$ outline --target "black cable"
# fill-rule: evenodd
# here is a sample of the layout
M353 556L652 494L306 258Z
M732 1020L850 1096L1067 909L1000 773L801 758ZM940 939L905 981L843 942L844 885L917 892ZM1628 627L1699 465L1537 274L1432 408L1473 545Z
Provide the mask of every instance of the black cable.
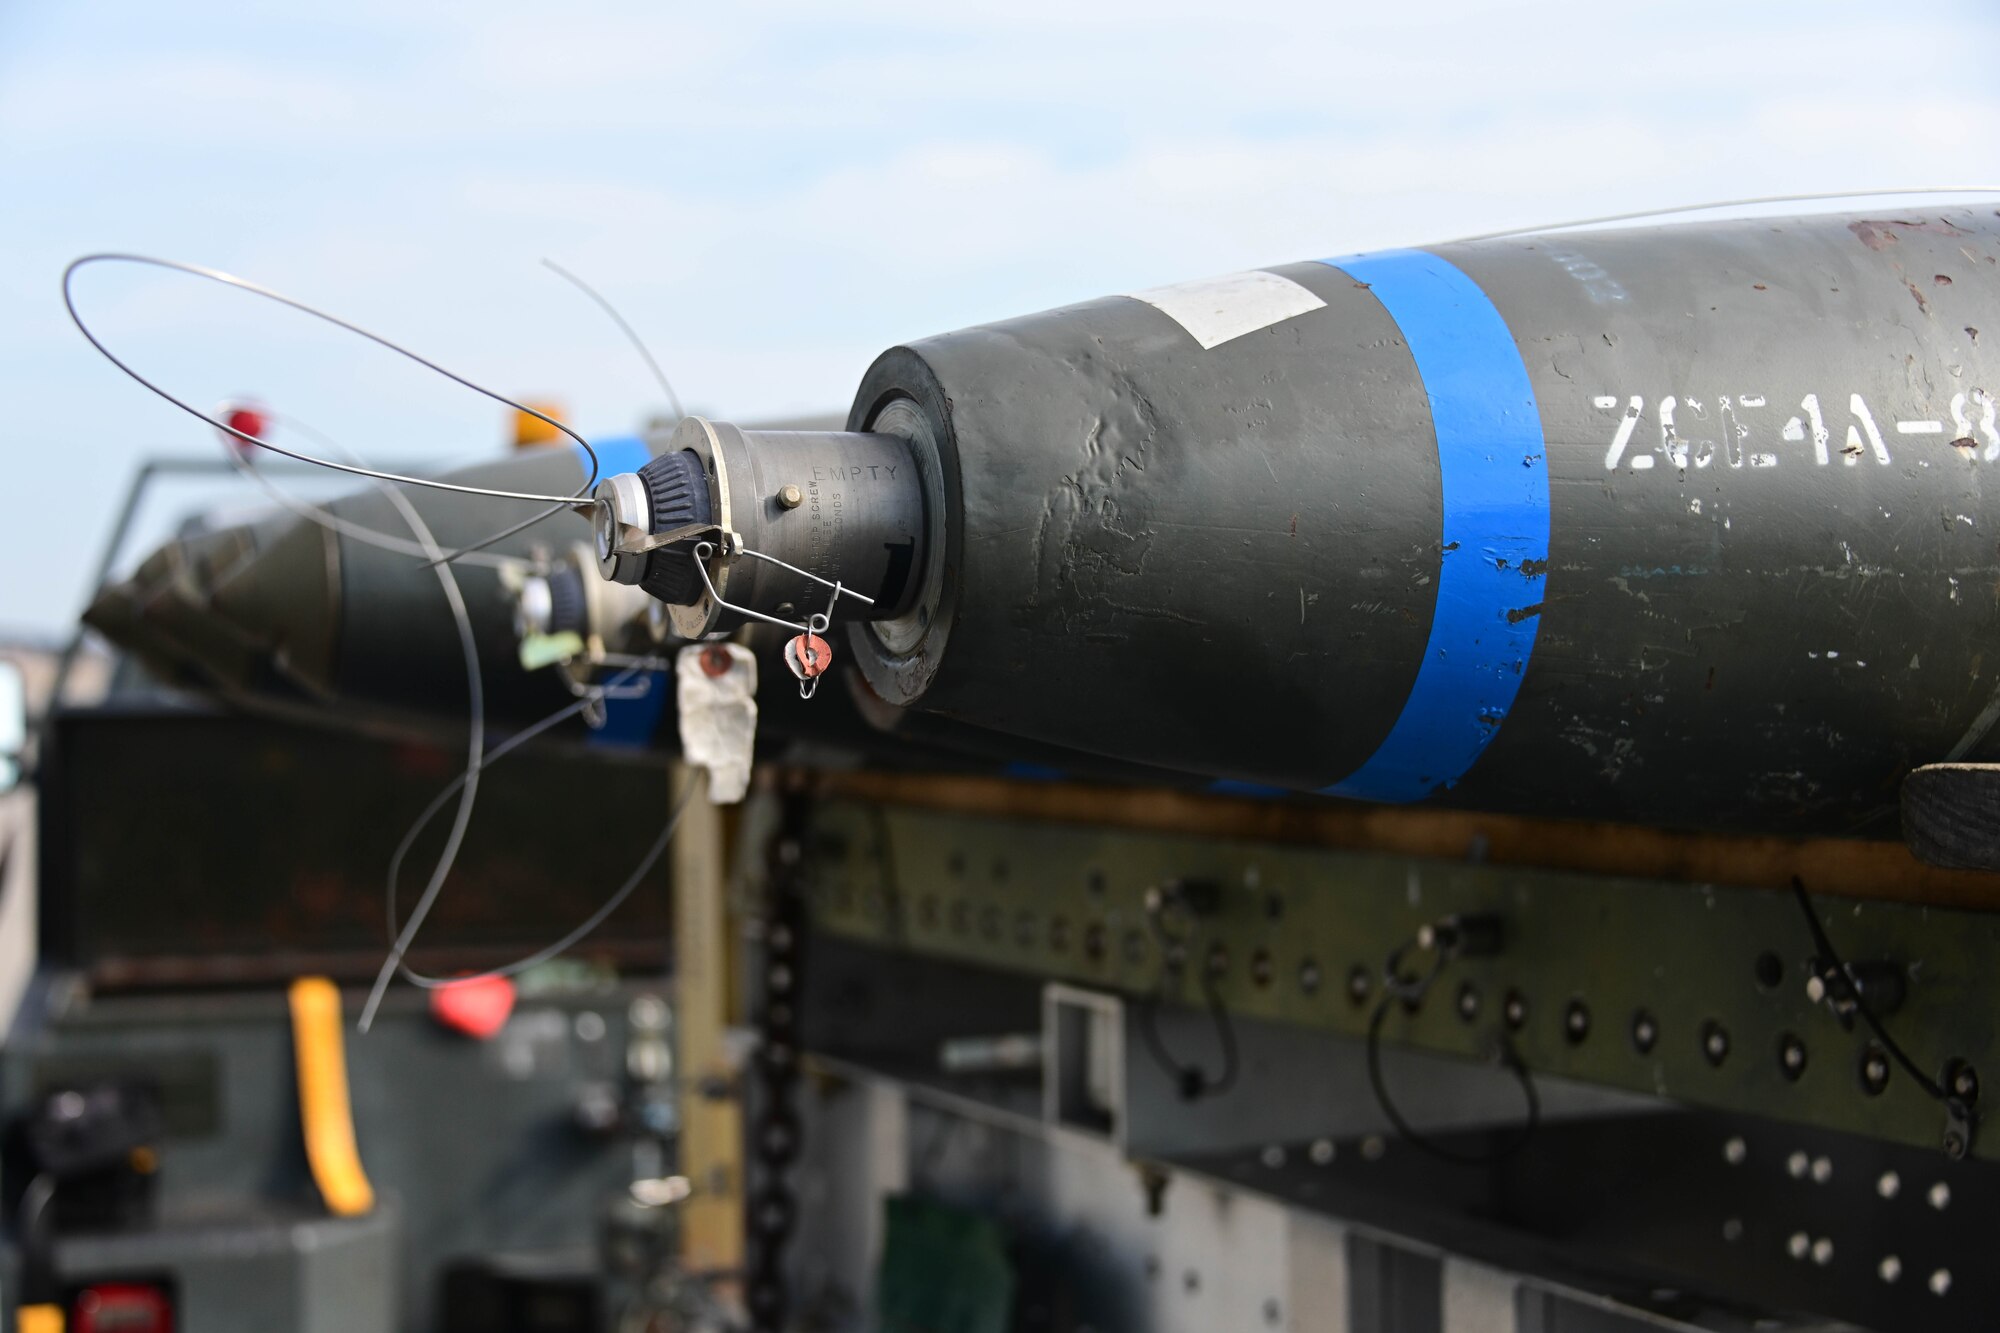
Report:
M1381 1063L1381 1032L1392 1005L1400 1002L1416 1006L1441 974L1453 955L1442 948L1435 949L1432 968L1423 976L1405 980L1399 971L1402 958L1418 941L1414 939L1392 952L1385 967L1383 992L1370 1018L1365 1042L1366 1062L1371 1089L1378 1105L1403 1140L1427 1154L1451 1164L1469 1166L1491 1166L1511 1158L1527 1146L1541 1125L1541 1103L1531 1073L1510 1039L1503 1034L1500 1044L1500 1063L1515 1076L1523 1092L1528 1114L1514 1137L1502 1146L1479 1154L1445 1147L1415 1129L1397 1108L1389 1092Z
M1171 960L1177 948L1182 959L1192 959L1194 936L1176 936L1166 929L1165 914L1174 901L1167 893L1149 897L1147 908L1149 926L1160 947L1161 965L1157 991L1140 1000L1137 1017L1141 1039L1154 1059L1173 1080L1182 1098L1190 1102L1229 1091L1240 1075L1240 1050L1215 974L1204 967L1202 990L1217 1031L1222 1063L1221 1071L1212 1077L1201 1066L1179 1062L1168 1050L1157 1028L1157 1008L1166 998L1169 976L1177 970Z
M1203 990L1217 1031L1222 1063L1221 1071L1212 1077L1199 1065L1182 1063L1169 1052L1157 1028L1157 1010L1163 994L1144 996L1138 1007L1138 1026L1143 1042L1155 1060L1174 1081L1183 1099L1189 1101L1222 1094L1235 1085L1240 1073L1240 1053L1234 1030L1218 987L1212 977L1204 980Z
M1941 1084L1922 1071L1893 1037L1868 1005L1851 972L1834 947L1814 909L1800 877L1792 876L1791 886L1822 960L1822 975L1837 975L1845 984L1856 1009L1882 1045L1927 1095L1940 1102L1955 1106L1969 1118L1970 1110Z

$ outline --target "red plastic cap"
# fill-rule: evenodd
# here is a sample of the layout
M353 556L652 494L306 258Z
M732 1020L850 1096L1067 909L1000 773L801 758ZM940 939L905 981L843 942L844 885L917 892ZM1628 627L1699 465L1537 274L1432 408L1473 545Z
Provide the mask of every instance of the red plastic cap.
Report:
M268 424L265 414L254 407L240 406L231 409L224 418L224 423L233 430L256 439L262 439Z
M430 1010L435 1020L445 1027L479 1040L490 1039L502 1029L510 1016L516 1000L516 989L510 978L488 977L449 983L430 992Z
M99 1283L86 1288L75 1296L72 1308L74 1333L174 1333L173 1305L169 1294L159 1286L137 1283Z
M213 411L212 418L229 429L219 433L225 445L247 457L261 451L242 437L246 436L253 440L263 440L272 423L269 412L253 400L226 400Z

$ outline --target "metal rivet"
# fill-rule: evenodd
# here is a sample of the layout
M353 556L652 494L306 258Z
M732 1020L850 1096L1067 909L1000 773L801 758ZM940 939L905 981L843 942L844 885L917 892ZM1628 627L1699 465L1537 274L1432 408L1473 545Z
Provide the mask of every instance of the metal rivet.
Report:
M1928 1283L1930 1291L1935 1295L1942 1297L1948 1293L1952 1284L1952 1277L1950 1271L1944 1268L1939 1268L1933 1272Z
M1275 1170L1283 1167L1286 1161L1286 1151L1282 1145L1272 1144L1264 1147L1260 1154L1260 1161L1265 1168Z
M797 485L787 484L780 487L776 494L776 500L780 507L787 510L796 509L803 503L803 493Z
M1879 1095L1885 1088L1890 1076L1890 1066L1887 1054L1880 1046L1871 1043L1863 1048L1859 1068L1860 1077L1864 1092L1869 1096Z
M1796 1081L1802 1074L1807 1064L1807 1052L1803 1041L1794 1034L1786 1033L1781 1037L1779 1045L1779 1062L1781 1073L1788 1079Z
M1725 1220L1722 1230L1725 1241L1732 1243L1739 1242L1744 1233L1745 1227L1741 1219L1732 1217Z
M1795 1179L1803 1179L1810 1168L1810 1160L1807 1154L1802 1151L1794 1151L1787 1159L1786 1167L1788 1175Z
M1470 1023L1477 1019L1481 1005L1480 993L1472 983L1468 982L1461 985L1457 995L1456 1006L1459 1017L1464 1021Z
M1833 1172L1832 1163L1827 1156L1822 1155L1814 1159L1811 1164L1811 1177L1817 1183L1824 1184L1829 1182Z
M1900 1192L1900 1178L1897 1172L1889 1170L1883 1172L1878 1179L1876 1188L1879 1196L1885 1200L1895 1198Z
M1647 1011L1641 1010L1635 1012L1632 1022L1631 1036L1634 1047L1641 1054L1649 1054L1656 1044L1658 1037L1657 1023Z
M1949 1185L1943 1181L1939 1181L1930 1188L1927 1197L1929 1204L1933 1209L1941 1211L1947 1208L1951 1201L1951 1191Z
M1720 1066L1727 1058L1730 1047L1728 1031L1712 1018L1704 1023L1702 1031L1702 1048L1704 1056L1712 1066Z
M1741 1136L1734 1136L1725 1142L1723 1150L1725 1161L1732 1165L1742 1165L1747 1158L1747 1143Z
M1312 1141L1309 1150L1309 1158L1314 1164L1323 1166L1331 1163L1336 1155L1336 1147L1332 1140L1323 1138Z
M1828 1265L1832 1260L1834 1252L1833 1244L1829 1238L1822 1237L1813 1242L1811 1249L1811 1258L1815 1264L1822 1267Z
M1322 982L1321 970L1316 961L1309 958L1301 962L1298 972L1298 983L1302 992L1308 996L1316 993Z
M1794 1232L1787 1241L1787 1252L1794 1260L1802 1260L1806 1258L1811 1248L1811 1239L1805 1232Z
M1883 1257L1879 1263L1877 1273L1882 1282L1893 1284L1899 1280L1902 1272L1902 1265L1900 1259L1897 1255L1891 1254Z
M1525 1024L1528 1008L1526 999L1520 992L1510 990L1503 999L1503 1016L1508 1027L1517 1030Z
M1567 1040L1573 1044L1579 1044L1587 1038L1590 1030L1590 1016L1588 1008L1581 999L1572 999L1565 1008L1564 1029Z

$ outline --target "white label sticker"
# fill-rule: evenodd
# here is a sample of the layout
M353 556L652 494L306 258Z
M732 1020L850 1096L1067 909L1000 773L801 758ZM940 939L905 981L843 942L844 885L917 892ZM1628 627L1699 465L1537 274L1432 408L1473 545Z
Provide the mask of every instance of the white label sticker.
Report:
M1173 319L1206 350L1325 305L1323 300L1301 284L1267 271L1255 270L1176 284L1126 295L1153 306Z

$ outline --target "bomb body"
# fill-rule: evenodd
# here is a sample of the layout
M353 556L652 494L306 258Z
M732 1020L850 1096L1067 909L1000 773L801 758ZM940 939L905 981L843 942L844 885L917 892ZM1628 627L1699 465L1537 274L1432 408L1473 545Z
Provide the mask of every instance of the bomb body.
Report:
M1915 763L1987 753L2000 672L1995 642L2000 524L1995 396L2000 393L2000 223L1990 211L1956 210L1896 222L1847 215L1534 236L1319 261L1098 301L914 342L883 354L860 385L849 430L902 441L914 481L844 477L847 513L870 486L899 485L923 510L921 548L891 617L851 617L845 646L882 699L1036 741L1220 779L1384 801L1437 800L1477 809L1781 832L1892 830L1897 780ZM753 550L797 511L739 508L724 524Z

